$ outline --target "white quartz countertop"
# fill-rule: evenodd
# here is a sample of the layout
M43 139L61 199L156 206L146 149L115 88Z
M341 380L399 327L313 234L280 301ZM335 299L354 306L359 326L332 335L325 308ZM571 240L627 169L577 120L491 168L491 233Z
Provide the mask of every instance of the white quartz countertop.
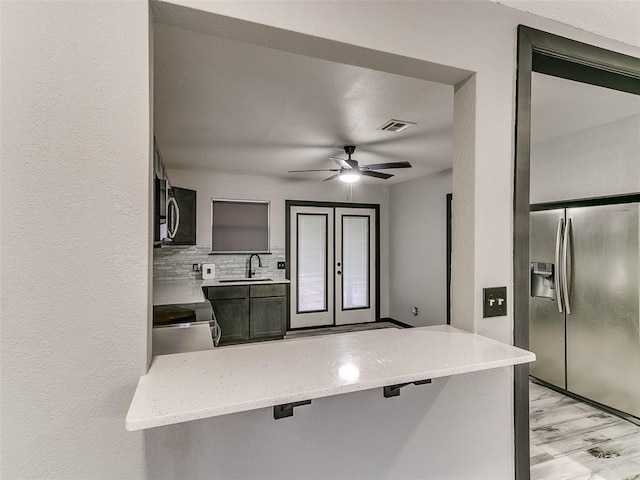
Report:
M260 280L248 280L229 282L221 282L220 279L207 280L195 279L188 279L184 280L154 280L153 285L153 306L168 305L189 304L205 302L206 299L201 287L226 286L258 285L281 284L290 283L288 279Z
M442 326L402 329L390 328L219 348L211 350L155 357L147 374L141 377L126 418L126 430L139 430L339 394L532 362L536 360L533 353L446 325Z
M189 304L205 302L206 298L202 290L202 280L155 280L153 283L153 306L180 304Z

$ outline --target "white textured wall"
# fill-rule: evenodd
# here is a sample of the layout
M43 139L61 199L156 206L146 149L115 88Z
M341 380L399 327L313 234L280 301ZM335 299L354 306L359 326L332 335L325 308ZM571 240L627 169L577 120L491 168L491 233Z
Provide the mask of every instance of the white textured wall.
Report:
M148 34L146 2L6 2L2 2L2 148L1 203L2 401L2 479L27 478L101 479L122 478L296 478L312 476L363 478L506 479L512 477L512 378L508 368L466 375L407 390L397 399L384 399L379 390L317 400L285 421L273 422L267 409L138 433L124 431L124 419L137 377L145 368L149 254L148 249ZM639 50L498 5L476 2L396 2L367 4L334 2L203 2L194 4L220 13L390 52L476 71L475 181L471 187L476 207L461 214L474 220L474 274L467 287L473 295L475 330L510 339L512 316L482 321L478 314L482 286L511 283L511 195L516 28L519 22L639 57ZM230 28L221 32L231 36L238 31Z
M640 114L629 117L575 133L535 144L531 148L531 186L530 199L531 203L539 203L638 192L640 191Z
M512 429L511 420L494 396L511 382L510 367L434 380L431 385L405 387L398 398L384 399L382 388L313 400L311 405L296 408L293 417L275 421L272 409L263 409L148 430L145 434L150 480L198 479L315 480L369 480L378 479L403 480L512 480L509 453L512 439L504 433ZM452 405L452 399L463 399Z
M477 128L476 101L476 75L455 86L454 97L454 152L453 191L455 199L452 203L452 264L451 287L451 325L470 331L475 331L477 321L476 317L475 296L476 285L475 280L475 250L476 246L475 215L476 141L475 137ZM505 328L504 337L508 334Z
M285 200L302 200L347 202L347 185L337 180L330 182L284 179L271 177L231 174L201 169L167 169L168 175L173 185L197 191L197 222L196 241L197 245L211 245L211 198L223 198L265 200L271 201L270 222L270 240L272 246L285 248ZM389 316L389 194L387 186L368 183L358 183L353 188L353 201L357 203L371 203L380 204L380 218L381 273L380 278L381 302L381 317Z
M389 247L390 253L389 281L390 317L415 326L437 325L446 323L447 312L446 289L447 272L446 243L446 195L452 192L452 169L418 178L413 180L394 185L389 188L390 222ZM418 315L414 317L411 313L411 306L418 306Z
M146 475L143 436L124 432L124 418L139 376L145 371L146 359L149 246L149 128L148 7L146 3L32 2L2 2L1 32L2 58L1 268L2 364L0 411L3 479L61 479L142 478Z

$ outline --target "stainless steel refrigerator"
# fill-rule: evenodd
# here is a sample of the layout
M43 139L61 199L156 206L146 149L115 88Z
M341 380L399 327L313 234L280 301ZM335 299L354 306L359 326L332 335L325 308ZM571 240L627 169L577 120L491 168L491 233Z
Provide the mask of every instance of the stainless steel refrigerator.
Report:
M530 213L530 259L531 263L530 304L530 349L537 354L537 360L529 370L532 376L573 393L640 418L640 291L639 220L640 203L628 203L536 211Z

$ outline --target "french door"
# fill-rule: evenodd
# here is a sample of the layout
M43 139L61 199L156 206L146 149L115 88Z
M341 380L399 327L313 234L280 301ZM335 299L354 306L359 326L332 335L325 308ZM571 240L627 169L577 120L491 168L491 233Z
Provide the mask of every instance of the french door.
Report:
M371 208L292 206L289 211L291 303L290 327L295 328L319 326L342 325L376 321L376 235L377 221L376 210Z

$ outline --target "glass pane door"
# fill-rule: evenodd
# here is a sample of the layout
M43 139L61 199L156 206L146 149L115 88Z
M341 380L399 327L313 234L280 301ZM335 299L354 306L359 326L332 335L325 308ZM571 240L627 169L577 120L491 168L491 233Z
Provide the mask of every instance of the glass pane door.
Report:
M290 277L290 328L334 325L334 274L333 270L334 256L333 246L334 242L334 209L321 207L291 207L290 212Z
M375 273L375 224L377 220L373 209L350 208L336 208L336 251L335 255L336 295L336 325L340 325L375 321L376 310Z

